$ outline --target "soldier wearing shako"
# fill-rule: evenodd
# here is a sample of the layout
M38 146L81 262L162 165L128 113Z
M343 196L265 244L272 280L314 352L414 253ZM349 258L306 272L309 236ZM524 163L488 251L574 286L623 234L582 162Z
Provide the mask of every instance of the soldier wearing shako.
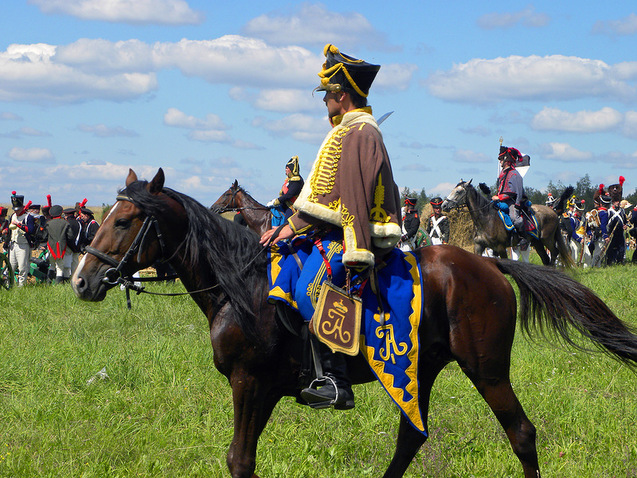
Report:
M441 197L435 197L430 201L433 211L428 220L426 230L430 237L433 244L447 244L449 240L450 230L450 225L448 217L442 214L442 209L441 209L443 201Z
M293 213L293 206L304 185L304 181L300 174L299 156L293 156L286 164L285 170L286 178L280 192L278 197L267 203L267 207L274 207L280 210L280 211L287 220Z
M569 232L566 239L571 252L571 256L576 263L580 263L584 260L585 232L585 225L581 217L581 212L583 211L585 202L584 200L579 200L574 194L567 202L567 208L560 221L562 225L565 214L570 225L566 228Z
M593 199L595 204L595 208L591 213L589 217L589 233L591 237L592 255L592 267L601 267L604 252L606 249L606 245L609 240L608 229L608 209L611 204L611 199L606 190L604 184L600 184L594 195Z
M326 61L318 74L321 79L318 91L325 91L324 100L332 128L325 138L302 190L295 204L296 211L277 235L278 240L291 239L300 234L310 234L316 246L311 249L289 298L279 295L276 280L271 290L270 300L283 301L298 310L305 320L310 320L316 307L319 292L330 269L332 283L337 286L345 285L349 276L354 281L361 276L366 276L375 263L394 250L401 237L400 194L394 181L390 162L380 130L367 103L369 90L380 67L341 53L334 45L328 44L324 50ZM348 409L354 407L354 397L343 356L323 346L320 353L325 375L332 379L320 388L306 388L300 394L307 403L316 408L331 406L338 409ZM275 232L271 229L262 236L261 243L267 244ZM293 261L284 261L280 267L296 267Z
M623 263L626 249L625 233L628 221L625 210L621 207L621 203L623 194L623 184L626 178L619 176L619 183L608 186L608 190L611 200L611 205L608 211L608 225L607 227L609 238L606 254L606 261L608 265Z
M402 218L403 222L402 229L403 234L401 238L400 245L401 250L406 251L415 250L415 241L420 225L420 217L416 208L417 202L417 198L413 197L406 197L404 200L404 204Z
M32 235L36 232L36 228L33 216L28 213L28 209L32 203L30 200L25 206L23 195L18 195L14 190L11 197L12 207L14 212L10 219L9 226L10 234L9 257L10 263L14 271L18 271L18 286L24 286L27 282L28 277L33 244Z

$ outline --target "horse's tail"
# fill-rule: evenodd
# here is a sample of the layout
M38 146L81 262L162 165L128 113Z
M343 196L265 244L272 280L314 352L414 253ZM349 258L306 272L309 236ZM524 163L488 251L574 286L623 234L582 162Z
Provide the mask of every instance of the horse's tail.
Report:
M589 339L604 352L634 369L637 368L637 336L631 327L619 319L593 291L554 268L508 260L488 259L493 262L501 272L512 277L520 291L520 315L522 328L528 335L533 330L538 330L546 337L547 328L554 332L567 343L582 350L588 350L575 342L570 333L570 325Z
M559 228L555 233L555 241L556 245L559 255L560 260L563 266L567 268L573 268L577 265L575 261L571 255L571 252L567 243L561 232L560 233Z
M574 191L574 186L568 186L562 193L559 199L556 204L553 208L558 215L560 215L564 212L565 206L567 202L570 198Z

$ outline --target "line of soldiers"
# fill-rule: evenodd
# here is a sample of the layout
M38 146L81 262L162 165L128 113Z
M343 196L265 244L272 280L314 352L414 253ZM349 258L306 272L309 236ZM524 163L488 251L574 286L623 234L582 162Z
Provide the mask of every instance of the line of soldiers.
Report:
M626 232L636 238L637 231L634 227L637 223L637 207L630 212L630 217L627 212L632 206L627 200L623 199L623 185L625 178L621 175L617 184L610 185L607 189L601 183L594 194L594 208L583 215L585 201L574 196L567 202L567 209L560 219L561 230L570 248L572 257L577 264L586 267L600 267L604 265L620 264L624 262L626 249ZM633 261L637 262L636 254L633 254ZM632 223L633 229L627 231Z
M86 245L90 244L100 226L95 219L93 211L86 207L86 198L74 207L65 209L61 205L51 205L51 196L47 194L47 205L42 207L32 202L24 203L24 196L13 191L11 197L13 213L7 219L8 209L0 206L0 233L4 251L8 251L10 265L17 274L17 286L26 285L32 262L37 265L35 272L40 275L42 280L54 280L56 284L68 280L79 263L79 256ZM41 249L40 257L33 258L33 252Z

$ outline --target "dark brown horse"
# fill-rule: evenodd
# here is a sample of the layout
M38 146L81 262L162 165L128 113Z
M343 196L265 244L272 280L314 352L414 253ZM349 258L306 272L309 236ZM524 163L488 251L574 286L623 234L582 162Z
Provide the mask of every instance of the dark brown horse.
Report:
M232 389L234 410L234 434L226 459L232 478L255 477L257 442L276 404L284 396L299 397L300 341L280 324L275 316L275 308L266 301L269 286L266 274L267 259L255 233L215 214L188 196L164 187L164 174L161 168L151 182L140 181L131 169L125 186L71 280L76 294L83 300L100 301L119 280L159 259L168 260L193 298L208 319L215 366L228 380ZM437 375L449 362L456 361L491 408L504 429L527 478L540 477L535 440L536 431L516 397L509 378L510 356L516 325L516 295L505 274L512 276L520 291L522 329L528 333L535 329L555 332L569 343L573 343L568 331L577 330L605 352L633 368L637 362L637 338L593 292L554 268L477 256L454 246L440 245L416 250L422 267L423 299L419 336L420 344L418 376L421 411L426 426L430 393ZM401 414L395 453L384 476L401 478L426 438ZM349 357L348 369L354 384L375 380L370 368L361 356Z
M266 231L271 228L272 214L269 208L252 198L243 188L239 186L236 179L231 187L221 195L218 199L210 208L212 211L220 214L224 212L235 211L241 214L249 228L261 235Z
M491 248L496 256L502 258L507 259L507 247L517 245L519 239L516 235L511 239L491 201L478 192L469 181L461 180L443 202L442 209L447 211L454 208L466 205L475 227L474 244L474 252L480 256L486 248ZM575 265L567 245L559 229L559 218L556 212L552 208L542 205L531 205L538 223L540 235L540 240L530 238L530 242L538 254L544 265L554 265L559 253L562 264L570 268Z

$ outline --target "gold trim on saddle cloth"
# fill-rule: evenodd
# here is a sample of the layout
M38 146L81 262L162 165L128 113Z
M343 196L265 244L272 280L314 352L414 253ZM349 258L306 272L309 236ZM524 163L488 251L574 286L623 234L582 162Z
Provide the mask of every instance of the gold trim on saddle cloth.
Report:
M331 282L327 281L322 285L316 309L309 325L310 331L314 333L320 341L327 345L334 352L341 352L348 355L355 356L359 353L360 333L362 314L362 300L358 297L348 295L345 290L335 286Z

